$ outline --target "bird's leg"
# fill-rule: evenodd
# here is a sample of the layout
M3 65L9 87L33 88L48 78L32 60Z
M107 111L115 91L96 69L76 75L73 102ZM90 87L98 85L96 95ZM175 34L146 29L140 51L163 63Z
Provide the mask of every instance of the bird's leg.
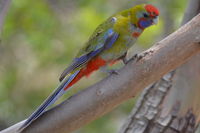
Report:
M118 75L119 74L118 70L112 69L108 69L108 67L106 66L104 66L100 68L100 71L105 72L103 73L114 74Z
M124 64L126 64L130 61L126 58L126 55L122 60Z
M124 55L119 58L120 59L122 60L125 65L129 63L131 61L139 58L139 56L140 55L136 54L132 57L133 58L127 59L126 54L127 56L127 51Z
M129 60L128 61L126 57L127 53L127 52L118 59L120 60L121 59L125 65L126 64L130 61Z
M127 64L131 61L136 60L140 57L138 56L140 55L136 54L134 56L129 59L125 58L127 57L122 58L122 60L124 64Z

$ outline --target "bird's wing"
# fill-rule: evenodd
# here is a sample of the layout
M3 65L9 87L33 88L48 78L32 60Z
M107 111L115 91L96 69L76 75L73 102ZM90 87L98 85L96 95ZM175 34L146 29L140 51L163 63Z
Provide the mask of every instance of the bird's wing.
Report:
M110 48L114 42L115 42L118 37L118 34L114 32L110 29L107 34L106 37L105 41L102 46L97 48L92 51L87 53L88 54L83 55L78 58L75 58L75 59L71 66L66 69L65 70L62 74L60 78L61 83L55 91L45 100L43 104L41 104L37 110L28 118L18 130L20 132L23 130L35 120L45 112L47 108L53 104L56 100L66 92L65 88L71 83L80 71L81 70L77 70L67 78L64 77L70 72L78 67L79 67L87 62L92 58L98 54L103 50Z
M64 70L59 79L61 81L72 71L83 66L94 57L100 53L104 50L109 49L115 42L119 36L120 35L113 30L113 26L116 21L116 19L117 18L113 17L111 18L110 18L105 22L98 27L92 35L89 40L86 44L79 52L75 59L74 59L72 63L69 67Z

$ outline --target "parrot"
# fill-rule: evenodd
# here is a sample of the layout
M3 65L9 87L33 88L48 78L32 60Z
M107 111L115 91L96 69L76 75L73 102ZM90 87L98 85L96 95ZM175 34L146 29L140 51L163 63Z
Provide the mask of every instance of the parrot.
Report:
M128 50L136 41L146 28L150 27L150 26L158 23L159 11L156 7L150 4L140 4L116 13L110 17L97 27L96 29L86 42L72 61L70 65L64 70L59 79L61 83L55 90L38 108L22 125L19 129L21 131L23 130L46 111L49 106L50 106L60 97L67 91L77 82L83 77L87 77L93 72L98 70L102 67L113 64L121 60L125 65L129 61L125 58Z

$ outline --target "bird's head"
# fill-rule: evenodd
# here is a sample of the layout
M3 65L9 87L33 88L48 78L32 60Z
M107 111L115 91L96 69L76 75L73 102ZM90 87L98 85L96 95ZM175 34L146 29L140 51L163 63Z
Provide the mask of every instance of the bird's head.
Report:
M137 26L138 27L142 29L144 29L154 24L157 24L158 22L159 11L155 6L148 4L141 4L143 5L138 5L132 8L131 9L130 16L131 14L131 22Z

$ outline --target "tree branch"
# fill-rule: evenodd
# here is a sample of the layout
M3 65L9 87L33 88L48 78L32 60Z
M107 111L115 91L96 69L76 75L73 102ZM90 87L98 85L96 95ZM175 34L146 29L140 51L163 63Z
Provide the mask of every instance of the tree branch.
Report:
M31 124L23 133L42 133L46 132L51 133L56 133L71 132L110 111L117 106L123 102L131 98L148 85L155 81L159 79L165 74L174 69L185 62L191 57L196 54L200 52L200 14L194 18L194 19L166 38L155 45L144 53L149 53L139 60L131 61L119 71L119 75L112 75L104 79L98 83L78 93L62 103L56 107L52 108ZM0 133L11 133L17 129L21 125L19 124L10 128Z
M199 55L193 56L188 63L184 64L181 68L178 68L178 72L175 70L167 74L162 78L149 87L145 88L135 107L122 127L119 133L126 133L130 132L135 133L140 132L147 133L145 132L152 133L160 133L169 132L170 128L174 129L178 132L185 133L186 129L191 129L196 130L194 125L196 121L191 122L191 119L198 118L198 113L197 111L194 117L194 109L198 109L197 98L191 98L191 95L198 94L199 88L195 88L194 84L198 86L196 80L199 80L198 76L199 66L198 64L199 60L195 58ZM186 23L199 13L200 9L200 0L190 0L183 19L182 25ZM179 83L173 82L173 79L177 79L175 81L183 79L184 77L188 79L183 81L182 83L178 82ZM178 103L184 103L184 107L180 108L180 104L176 109L176 112L174 106ZM165 115L160 122L160 119L159 121L161 112L165 112ZM186 84L193 84L193 87L187 88L189 86ZM174 83L179 86L181 87L174 87L173 85ZM185 106L185 103L189 103L189 106ZM179 122L178 124L173 122L178 120ZM187 89L191 93L187 93ZM170 97L166 98L170 93ZM192 107L193 111L189 111ZM182 74L179 73L181 69ZM183 114L180 116L180 112ZM175 116L178 119L174 119ZM191 105L191 103L196 103L194 104ZM175 131L170 131L172 133ZM194 102L191 102L192 99ZM167 111L167 116L166 114ZM181 116L181 121L180 119Z
M198 0L190 0L188 4L188 6L184 14L184 19L183 17L182 25L188 22L189 21L200 12L200 1Z

